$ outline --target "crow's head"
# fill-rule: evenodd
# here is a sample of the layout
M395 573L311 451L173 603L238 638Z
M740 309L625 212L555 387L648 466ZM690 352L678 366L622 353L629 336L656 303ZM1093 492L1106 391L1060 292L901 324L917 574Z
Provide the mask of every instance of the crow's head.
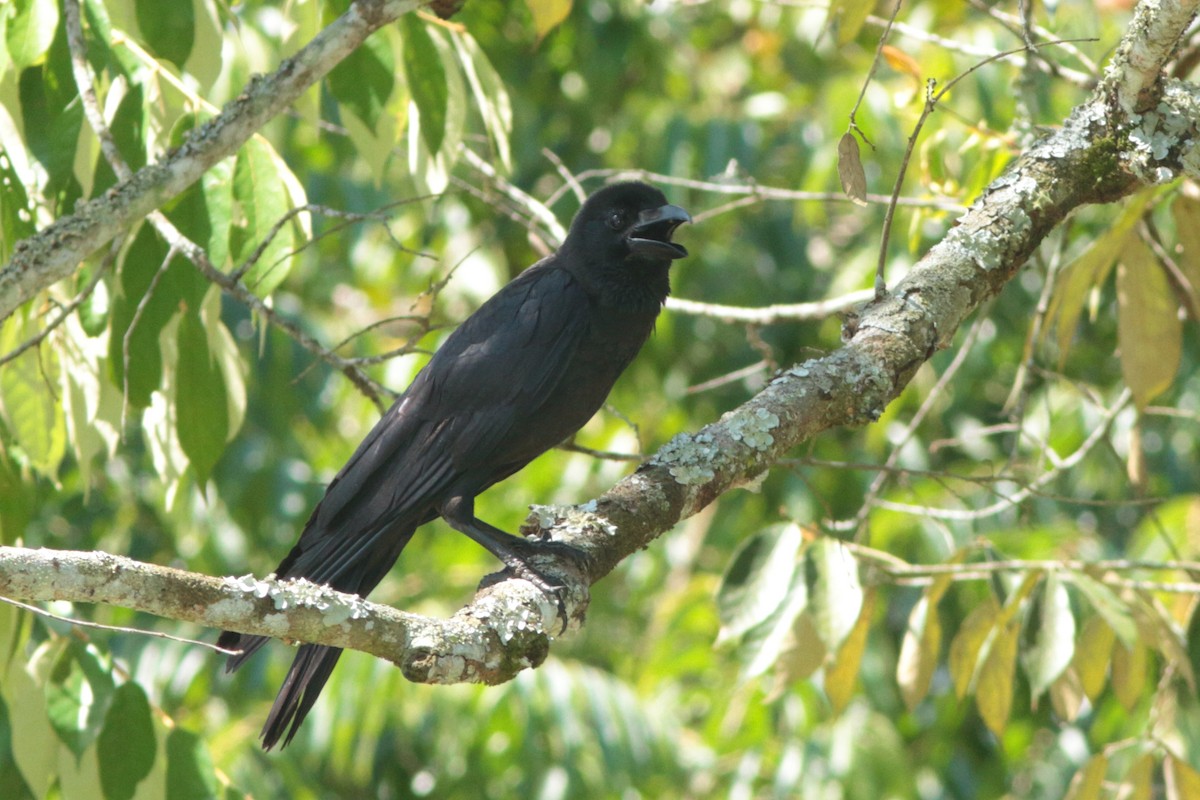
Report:
M590 196L573 220L565 246L594 262L598 258L607 261L654 263L666 266L671 261L689 255L684 247L672 241L672 235L678 226L691 220L690 215L680 207L669 204L661 191L645 183L627 182L604 187Z

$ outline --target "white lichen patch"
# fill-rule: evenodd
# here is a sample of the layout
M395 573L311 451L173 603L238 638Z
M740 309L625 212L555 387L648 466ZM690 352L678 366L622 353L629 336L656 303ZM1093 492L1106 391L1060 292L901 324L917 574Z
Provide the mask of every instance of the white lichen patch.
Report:
M283 611L295 607L310 607L322 612L322 622L327 625L336 625L351 619L358 619L368 616L368 604L363 598L334 590L327 586L314 583L303 578L280 581L271 576L264 580L258 580L252 575L245 575L238 578L226 578L223 583L227 588L246 593L260 599L270 597L276 610Z
M554 528L568 535L581 533L587 530L599 530L610 536L617 534L617 529L611 522L595 513L597 503L593 500L578 506L556 505L530 505L531 514L535 516L539 527L543 530Z
M511 642L516 636L529 632L536 634L545 634L552 628L556 630L560 627L557 603L548 595L530 583L526 583L528 593L523 587L514 591L490 594L476 601L472 613L474 617L492 621L492 626L504 644Z
M684 432L672 438L656 455L655 462L666 466L674 479L679 483L685 485L704 484L716 475L711 465L719 452L710 434L700 433L694 437Z
M759 407L752 411L738 410L724 420L726 428L733 439L739 441L756 450L762 451L774 444L774 436L769 432L780 425L779 417L765 408Z

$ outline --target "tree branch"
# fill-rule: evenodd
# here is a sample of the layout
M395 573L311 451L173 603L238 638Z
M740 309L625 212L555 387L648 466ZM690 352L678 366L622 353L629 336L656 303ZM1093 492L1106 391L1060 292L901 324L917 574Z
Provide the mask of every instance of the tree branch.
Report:
M74 213L61 218L29 238L15 244L10 262L0 270L0 322L50 284L72 275L82 260L123 230L190 186L208 169L231 154L264 125L332 69L372 33L422 4L417 0L356 0L351 7L270 75L254 77L235 101L228 104L220 115L192 131L184 143L160 161L115 184L105 195L80 204Z

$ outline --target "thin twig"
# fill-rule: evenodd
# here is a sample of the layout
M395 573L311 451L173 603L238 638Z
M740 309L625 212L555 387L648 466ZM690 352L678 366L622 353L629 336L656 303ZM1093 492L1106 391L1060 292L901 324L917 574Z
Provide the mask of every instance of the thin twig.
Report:
M228 655L232 655L240 651L226 649L211 643L173 635L161 632L129 627L110 625L58 615L42 608L6 597L0 595L0 601L29 612L38 615L74 626L102 630L124 634L130 634L165 639L198 646Z

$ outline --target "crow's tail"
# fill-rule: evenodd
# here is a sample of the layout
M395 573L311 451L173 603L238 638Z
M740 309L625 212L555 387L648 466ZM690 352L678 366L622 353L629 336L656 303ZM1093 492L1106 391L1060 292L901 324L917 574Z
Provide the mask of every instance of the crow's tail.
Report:
M338 648L315 645L302 645L275 700L260 734L264 749L271 750L286 732L283 747L289 743L315 702L343 651Z

